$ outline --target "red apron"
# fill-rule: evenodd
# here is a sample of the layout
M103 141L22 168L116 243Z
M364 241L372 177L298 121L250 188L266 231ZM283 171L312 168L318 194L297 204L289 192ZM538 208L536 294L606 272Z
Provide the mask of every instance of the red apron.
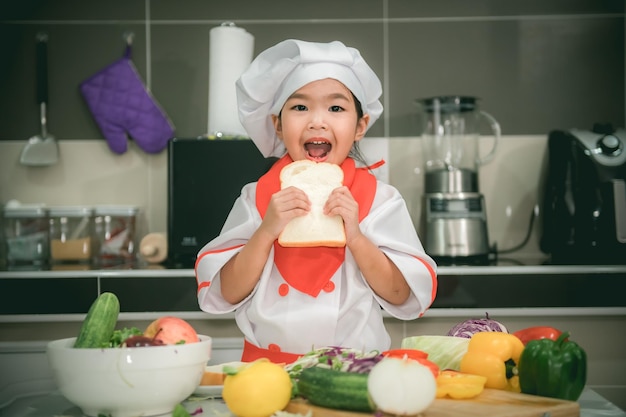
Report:
M281 247L276 240L274 246L274 262L283 279L293 288L315 298L329 282L337 270L343 263L345 259L345 247L338 248L324 247L292 248ZM369 167L356 168L354 160L347 158L341 165L344 175L343 185L348 187L359 206L359 221L363 220L369 212L376 192L376 177L369 172ZM263 219L272 195L281 189L279 176L282 168L293 161L287 154L274 164L270 170L258 180L256 191L256 207ZM257 347L246 341L244 347L242 361L247 362L265 357L275 363L290 363L297 359L301 354L296 354L278 351L272 346L265 348ZM385 162L381 161L371 167L378 167Z

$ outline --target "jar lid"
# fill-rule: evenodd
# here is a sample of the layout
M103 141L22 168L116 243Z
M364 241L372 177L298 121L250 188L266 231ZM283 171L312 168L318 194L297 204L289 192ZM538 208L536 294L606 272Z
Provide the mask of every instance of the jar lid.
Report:
M49 211L50 217L84 217L93 215L93 208L84 206L58 206L54 207L50 207Z
M95 206L95 214L98 215L123 216L135 216L139 210L137 206Z
M4 208L4 216L7 218L43 218L47 216L49 211L44 205L35 204L31 205L27 205L11 206Z
M475 110L477 101L480 100L476 97L470 96L452 96L442 96L417 99L416 102L422 104L427 112L434 112L436 111L444 113L453 113L473 111Z

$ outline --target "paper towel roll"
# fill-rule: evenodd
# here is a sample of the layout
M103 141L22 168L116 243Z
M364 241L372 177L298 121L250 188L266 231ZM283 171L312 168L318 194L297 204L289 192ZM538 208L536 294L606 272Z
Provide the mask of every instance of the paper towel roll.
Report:
M252 61L254 44L254 37L244 29L230 24L224 24L210 30L209 94L208 119L208 135L213 135L220 131L223 135L241 136L248 137L247 133L239 121L237 107L235 82Z

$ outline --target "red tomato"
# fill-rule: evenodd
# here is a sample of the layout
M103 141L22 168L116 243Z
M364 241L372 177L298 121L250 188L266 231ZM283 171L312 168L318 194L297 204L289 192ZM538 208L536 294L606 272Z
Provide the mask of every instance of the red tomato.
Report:
M439 374L439 369L438 365L432 362L427 359L428 355L427 353L420 350L414 349L392 349L381 353L386 357L402 358L406 358L417 361L419 363L429 368L433 374L436 379Z
M414 349L392 349L381 353L385 356L402 358L406 355L408 358L413 359L424 358L425 360L428 356L428 353L420 350Z
M515 331L513 335L517 336L522 342L525 346L530 340L535 340L547 338L552 340L556 340L562 333L561 331L553 327L545 326L535 326Z

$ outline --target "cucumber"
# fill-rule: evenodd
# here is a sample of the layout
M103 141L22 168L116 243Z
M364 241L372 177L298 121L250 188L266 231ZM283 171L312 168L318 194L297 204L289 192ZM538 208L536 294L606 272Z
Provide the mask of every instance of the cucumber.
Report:
M303 370L299 377L297 384L299 395L305 398L312 404L323 407L344 410L366 412L372 412L375 408L369 397L367 385L368 374L341 371L319 367L310 367Z
M93 302L83 322L78 336L74 345L75 348L97 348L108 347L110 340L115 328L120 310L120 304L116 295L109 292L104 292Z

